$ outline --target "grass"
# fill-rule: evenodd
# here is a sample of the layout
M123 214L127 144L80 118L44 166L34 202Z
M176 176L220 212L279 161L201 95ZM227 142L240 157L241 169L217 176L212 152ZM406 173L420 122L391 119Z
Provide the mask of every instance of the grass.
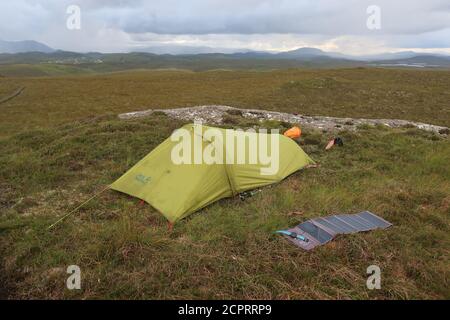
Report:
M52 231L45 229L57 218L113 181L183 124L160 114L144 119L119 121L114 113L154 106L163 107L213 103L296 111L309 110L318 114L375 117L397 117L448 125L448 108L443 101L448 93L443 87L449 72L357 70L300 71L275 71L271 73L232 72L145 72L83 77L5 79L0 86L0 93L8 93L21 84L27 87L22 95L2 105L0 153L0 296L4 298L114 298L300 299L365 299L446 299L450 298L449 271L450 142L448 138L410 128L399 129L365 126L354 132L341 132L344 145L325 152L324 147L333 134L305 129L301 141L303 149L321 166L301 171L244 201L236 197L219 201L177 223L173 231L168 232L166 220L148 205L140 206L137 199L112 191L106 191ZM310 252L301 251L273 232L311 218L336 213L354 213L370 209L395 225L390 229L343 236ZM65 286L67 265L80 265L82 274L82 290L68 291ZM366 267L378 264L382 271L382 289L370 291L366 287ZM361 90L377 93L368 106L356 97ZM232 114L228 126L259 125L247 119L240 124L238 114ZM406 92L408 99L398 94L388 103L383 104L387 87L393 92ZM313 100L314 94L319 102L302 110L298 103ZM346 97L348 107L339 111L333 107ZM271 121L263 126L285 128L288 124ZM308 92L323 86L329 86L330 93ZM291 78L302 83L283 86ZM335 76L335 80L312 80ZM419 97L428 100L419 107Z
M66 65L50 64L6 64L4 65L0 65L0 74L4 77L31 77L54 76L71 75L84 74L88 74L93 72L89 70L76 68L75 66Z
M206 72L176 71L155 71L123 72L105 75L74 76L70 77L6 78L0 82L0 98L23 86L27 88L20 96L0 106L2 114L0 121L0 136L6 135L43 127L106 114L114 114L151 108L168 108L209 104L222 104L245 108L259 108L284 111L309 115L323 115L382 118L398 118L426 122L439 125L450 126L450 112L448 104L450 100L450 71L362 69L315 70L301 70L297 69L266 72L238 71L210 71Z

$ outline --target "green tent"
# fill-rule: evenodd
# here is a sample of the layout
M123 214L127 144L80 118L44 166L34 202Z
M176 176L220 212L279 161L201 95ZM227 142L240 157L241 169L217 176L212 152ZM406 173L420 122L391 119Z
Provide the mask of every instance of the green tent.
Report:
M293 140L277 133L278 147L274 146L271 134L265 133L266 142L260 138L258 146L267 146L267 155L273 151L278 153L278 167L276 172L262 172L269 166L267 160L255 159L255 145L251 139L264 134L202 126L198 132L194 123L182 127L185 139L188 136L187 146L193 146L198 140L203 151L215 156L222 155L225 160L221 163L216 162L210 163L195 163L195 151L193 147L188 155L185 149L180 149L180 142L169 137L111 185L112 189L134 196L147 202L159 211L172 223L222 198L233 196L244 191L278 182L294 172L314 162ZM194 159L192 163L174 163L173 158L174 154ZM235 154L240 151L245 153L244 161ZM232 138L226 135L231 133Z

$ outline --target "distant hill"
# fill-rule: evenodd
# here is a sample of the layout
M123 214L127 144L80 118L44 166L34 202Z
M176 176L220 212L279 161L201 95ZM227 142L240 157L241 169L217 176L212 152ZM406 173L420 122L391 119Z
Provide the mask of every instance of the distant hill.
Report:
M419 54L411 52L388 54L381 56L354 57L332 52L327 52L314 48L302 48L295 50L277 53L249 51L247 52L223 53L181 54L158 54L143 52L119 53L110 53L106 54L97 52L81 53L61 51L39 52L0 53L0 76L19 76L91 73L99 73L121 71L135 69L186 69L196 71L219 69L264 70L294 68L391 67L424 68L450 68L450 56L426 54Z
M8 41L0 40L0 53L10 53L33 52L40 52L49 53L55 51L55 50L44 44L36 41L31 40L19 41Z
M304 48L301 48L289 51L277 53L276 56L282 58L292 58L296 59L301 58L308 58L322 56L328 56L328 53L316 48L302 47Z
M157 45L146 47L129 48L129 53L114 53L110 54L94 53L85 53L71 52L56 50L42 43L33 40L17 41L8 41L0 40L0 53L18 54L39 53L52 54L48 56L32 54L34 55L24 55L16 57L24 63L26 63L27 56L33 60L50 60L55 59L59 60L69 58L78 58L86 61L93 58L100 59L103 57L112 56L130 55L136 57L136 54L150 54L146 57L163 56L185 56L189 56L199 58L205 58L218 57L230 59L262 59L293 60L312 61L319 60L323 62L325 60L330 61L336 59L340 61L366 62L391 61L417 58L422 61L431 60L436 57L438 63L450 59L450 55L429 53L420 53L412 51L388 52L378 54L360 55L350 55L337 52L328 52L317 48L309 47L303 47L293 50L281 52L256 51L244 48L226 48L202 46L194 46L170 44ZM17 59L12 56L11 60Z
M450 59L450 55L427 53L420 53L412 51L390 52L368 55L348 55L336 52L328 52L315 48L304 47L294 50L274 54L277 58L298 59L311 59L319 57L326 57L336 59L343 59L353 61L364 61L368 62L381 61L391 61L409 59L417 59L426 63L427 58L430 61L436 58L441 62Z

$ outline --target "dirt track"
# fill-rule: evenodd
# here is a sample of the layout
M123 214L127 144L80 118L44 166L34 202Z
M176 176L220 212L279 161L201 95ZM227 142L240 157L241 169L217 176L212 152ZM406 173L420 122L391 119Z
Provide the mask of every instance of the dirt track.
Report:
M14 98L22 93L25 88L26 87L22 87L18 89L15 92L8 96L2 99L0 99L0 104L4 103Z

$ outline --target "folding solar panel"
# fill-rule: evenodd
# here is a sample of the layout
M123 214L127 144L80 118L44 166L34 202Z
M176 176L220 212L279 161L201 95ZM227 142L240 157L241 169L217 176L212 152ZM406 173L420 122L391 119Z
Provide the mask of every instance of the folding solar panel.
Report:
M296 245L306 250L309 250L315 247L326 243L330 241L339 234L347 234L365 231L368 231L380 228L382 229L390 227L392 224L378 216L368 211L364 211L357 214L346 214L334 215L312 219L304 222L291 229L283 230L281 232L285 237Z

